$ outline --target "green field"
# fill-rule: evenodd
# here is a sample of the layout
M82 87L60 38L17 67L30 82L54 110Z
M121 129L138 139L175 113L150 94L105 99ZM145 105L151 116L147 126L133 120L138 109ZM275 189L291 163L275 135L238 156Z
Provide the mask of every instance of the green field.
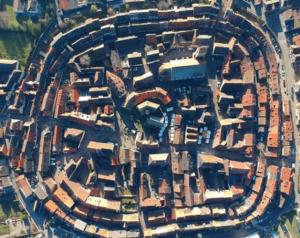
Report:
M1 0L0 3L0 58L11 59L16 59L20 61L21 67L24 67L31 50L31 43L35 37L33 37L33 33L38 32L37 25L32 23L31 19L25 18L17 18L14 12L13 7L13 0Z
M13 6L13 0L2 0L0 4L1 4L0 9L0 28L3 29L14 29L16 30L21 28L21 26L16 17L14 13Z
M16 17L13 7L13 0L0 0L0 58L16 59L20 61L21 68L24 67L31 50L32 43L36 40L44 28L55 14L55 6L54 1L50 0L45 0L42 6L43 10L45 13L43 17L38 19L33 19L29 17Z
M20 61L21 66L24 66L30 53L31 49L31 36L28 34L20 32L15 32L0 30L0 58L12 59L16 59Z
M10 233L10 230L9 225L5 224L0 224L0 235L5 235Z
M288 227L287 228L291 234L292 236L292 238L299 238L300 236L299 230L298 229L296 217L296 213L295 212L291 212L284 216L284 218L282 224L284 224Z
M19 208L19 204L18 200L14 200L12 201L8 201L0 202L0 222L4 222L8 218L25 220L27 217L27 215L25 211L23 211Z

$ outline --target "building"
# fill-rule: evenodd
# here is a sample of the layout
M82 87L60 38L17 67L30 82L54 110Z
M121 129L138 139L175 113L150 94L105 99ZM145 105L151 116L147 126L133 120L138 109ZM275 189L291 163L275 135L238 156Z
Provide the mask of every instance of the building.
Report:
M92 154L94 153L100 155L112 155L115 151L115 145L112 143L107 143L92 141L90 141L87 146L87 148Z
M41 138L39 147L38 166L38 172L43 173L48 171L49 169L50 164L51 146L51 133L49 128L47 128L43 130L41 134Z
M33 192L31 187L27 179L24 175L20 175L20 176L16 178L16 183L18 187L19 188L21 193L24 198L24 199L29 200L32 198Z
M147 100L141 103L142 104L137 105L137 110L143 115L148 115L156 111L160 108L160 105L157 103L155 103Z
M279 0L263 0L263 4L266 10L266 11L270 11L277 10L281 7L281 1Z
M202 35L198 35L196 39L196 43L201 46L211 46L213 41L213 39L212 35L206 35L200 34Z
M87 6L87 1L85 0L75 0L69 1L71 0L58 0L58 8L64 11L72 10L76 10Z
M161 80L166 81L173 81L191 79L200 79L205 78L206 74L206 62L204 61L200 61L200 62L193 58L187 58L189 59L184 59L172 60L168 62L162 64L159 69L159 76Z
M165 237L178 232L182 233L214 229L232 229L248 226L266 216L265 212L271 204L276 205L278 195L288 197L293 186L289 169L281 170L280 182L278 174L280 167L272 167L269 155L256 158L260 149L273 155L281 151L281 145L292 140L290 123L281 119L290 117L288 105L282 102L278 88L279 70L275 55L267 37L268 31L228 8L221 20L218 7L206 4L197 4L190 7L164 10L150 9L126 12L88 21L66 32L48 34L46 40L42 40L46 50L33 60L37 69L33 75L25 73L23 81L16 91L10 108L22 108L25 104L24 117L19 115L18 120L10 120L0 136L1 148L5 148L13 164L20 169L28 158L35 162L32 167L41 171L47 171L49 156L64 158L64 153L51 150L53 146L58 147L60 137L63 145L81 147L77 154L66 150L67 163L61 163L55 173L43 173L54 177L44 179L45 192L40 184L32 190L39 200L45 201L45 209L65 225L87 236L107 238L116 237ZM60 72L66 67L74 73L56 89L66 90L66 99L65 110L59 109L56 115L67 118L76 123L69 123L65 120L50 120L56 124L51 141L51 129L38 128L41 105L52 107L62 97L57 93L41 95L55 81L60 82ZM216 86L207 84L205 55L208 49L213 51L214 62L223 64ZM80 64L80 57L92 52L91 45L104 45L99 49L100 59L94 55L93 67L99 62L102 67L88 68ZM17 182L24 197L30 196L30 184L34 181L34 177L28 181L24 176ZM103 122L113 121L121 127L117 131L121 138L116 138L112 133L103 131ZM29 130L28 122L23 121L30 106L32 110L30 115L37 119L36 134ZM134 119L150 124L151 128L134 129ZM120 54L126 45L133 43L136 52ZM218 111L212 108L217 101L221 106L228 105L226 112ZM38 148L38 164L27 152ZM57 2L76 5L90 1L67 0ZM225 41L229 39L228 44L214 42L213 50L210 46L215 38ZM146 46L138 47L145 42L136 39L146 34ZM259 97L257 102L257 84L262 85ZM258 114L259 133L256 133L257 110ZM276 164L281 165L282 156L278 156ZM255 65L250 61L263 56ZM215 35L199 37L203 32ZM212 152L210 138L215 138ZM58 125L67 130L58 132ZM256 148L256 142L266 145ZM157 82L158 74L164 82ZM256 83L255 78L256 73L260 75ZM114 109L121 111L114 116ZM53 86L49 91L57 92ZM126 148L119 148L118 142ZM125 118L127 112L129 124Z
M39 1L37 0L14 0L13 2L13 6L15 14L18 16L27 16L34 17L41 16L42 12L41 6Z
M0 177L0 198L5 196L9 196L14 194L14 190L12 182L10 177L8 176L4 176L6 177Z
M215 42L214 41L213 50L213 55L218 56L223 56L227 55L228 51L229 51L229 47L228 44L221 43Z
M158 166L167 166L165 165L169 164L169 160L170 158L169 153L160 153L158 154L149 154L148 161L148 165L151 166L153 165Z

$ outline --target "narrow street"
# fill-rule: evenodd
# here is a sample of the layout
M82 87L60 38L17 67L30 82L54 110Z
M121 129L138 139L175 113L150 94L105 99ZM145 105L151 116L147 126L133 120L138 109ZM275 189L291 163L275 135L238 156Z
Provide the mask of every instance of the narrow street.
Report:
M294 87L296 76L292 65L292 61L290 57L289 49L284 32L280 31L278 34L278 41L282 50L281 63L282 67L281 68L281 74L286 74L281 79L281 86L283 98L286 97L290 101L294 132L294 142L296 151L294 155L295 159L295 171L294 176L295 202L300 205L300 195L298 191L298 177L300 172L299 149L299 142L298 131L296 123L296 104L293 98L293 92L292 88ZM286 88L283 87L283 79L287 80L286 81ZM278 29L284 29L282 20L281 22L282 26ZM282 68L283 70L285 72L282 72Z
M14 171L11 171L11 173L12 183L17 196L21 204L24 208L28 216L28 219L32 222L33 222L36 227L40 233L44 228L44 217L40 214L37 213L33 211L32 206L33 208L33 204L29 204L28 202L24 200L16 183Z
M256 15L261 16L263 20L267 23L277 38L277 42L279 43L281 50L281 56L277 58L280 62L280 83L282 96L282 100L287 99L291 102L291 109L294 131L294 141L296 150L293 155L291 159L295 158L295 171L294 176L295 202L300 204L300 195L298 191L298 176L300 172L300 165L299 146L300 140L299 142L298 132L296 124L296 103L293 99L293 88L296 81L296 76L292 65L292 61L290 55L290 50L287 42L285 33L284 32L285 26L279 11L266 15L264 14L265 10L261 6L257 7L254 7L253 2L246 6L248 11ZM285 80L285 88L284 85L283 80Z

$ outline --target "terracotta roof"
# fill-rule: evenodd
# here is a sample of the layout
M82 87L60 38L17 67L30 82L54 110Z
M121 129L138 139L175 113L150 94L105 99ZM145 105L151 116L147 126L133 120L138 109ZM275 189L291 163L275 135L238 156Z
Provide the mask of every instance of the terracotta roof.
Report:
M281 173L280 180L285 181L290 181L292 174L292 168L286 167L282 167L281 169Z
M61 143L62 135L62 130L59 126L55 125L54 128L53 138L52 143L54 145L59 145Z
M166 105L170 103L171 101L171 99L167 91L161 88L157 87L139 92L131 92L126 98L124 105L124 107L131 109L137 105L145 101L146 100L156 98L162 101L162 103Z
M0 127L0 139L3 139L4 137L4 128L2 127Z
M79 129L73 128L67 128L64 133L64 137L66 138L70 136L75 137L79 137L83 135L84 131Z
M46 202L44 206L46 210L52 214L54 214L59 208L57 204L52 200L50 200Z
M248 172L251 168L252 164L251 163L243 162L236 161L230 160L229 165L229 169L232 170L237 171L235 170L240 171Z
M74 206L74 202L72 198L68 195L66 191L64 191L60 186L53 194L54 199L64 205L68 208L70 209Z
M258 205L256 210L257 214L259 217L263 215L265 212L270 203L271 200L268 197L264 196L263 197L261 201Z
M20 175L16 180L16 184L17 184L21 192L25 198L27 198L32 195L32 191L31 187L28 182L25 176L24 175Z
M283 115L286 116L290 116L290 104L288 100L284 100L282 101L283 111Z
M268 101L268 88L265 86L259 86L258 93L258 102L261 104L267 103Z
M52 177L49 177L45 179L44 180L43 182L45 186L47 191L52 194L56 189L57 187L57 185L55 181Z
M116 181L116 173L114 171L102 170L98 170L98 179L101 180L112 181L112 182Z
M255 94L252 93L251 90L248 89L244 95L243 94L242 101L242 105L245 107L251 106L255 106L256 104L256 98Z
M265 68L265 63L264 58L265 57L261 56L254 62L254 66L255 70L260 70Z
M262 79L267 78L268 73L266 69L261 69L259 70L258 71L258 79Z
M235 197L242 196L244 195L244 188L238 186L234 186L234 185L230 187L230 189Z
M148 197L150 198L146 198L140 201L140 206L143 207L161 207L161 203L160 199L159 199L155 197Z
M244 142L245 146L254 146L254 138L255 138L253 133L245 133L244 136Z
M100 150L98 151L103 150L114 151L114 144L112 143L107 143L92 141L90 141L87 146L88 150Z
M62 220L64 220L67 215L64 211L59 208L58 208L55 213L56 216Z
M291 120L286 121L286 119L283 123L282 128L282 132L283 140L290 141L294 140L293 139L293 124Z
M108 84L110 84L115 91L119 98L125 95L126 91L125 85L123 81L120 77L113 73L108 71L106 71L106 77Z
M87 218L90 210L88 207L81 205L77 206L75 206L73 210L74 214L75 214L80 217L83 218Z
M201 164L216 164L221 163L219 164L224 164L224 160L223 159L213 155L209 154L199 154L199 156Z
M273 148L277 148L279 145L279 130L278 126L273 126L275 127L271 127L269 133L268 132L267 146Z
M294 36L292 40L295 45L300 46L300 35L295 35L297 36Z
M59 4L59 8L63 10L68 10L70 6L70 0L60 0L58 2Z
M89 195L89 191L83 188L80 183L77 183L72 181L67 177L65 172L63 171L61 172L60 172L57 179L60 184L71 194L73 198L80 201L81 202L85 202Z
M256 177L255 181L253 185L252 190L258 194L260 193L262 186L263 178L261 177Z
M266 166L265 162L264 162L261 160L259 160L257 164L257 167L256 176L263 177L265 176Z

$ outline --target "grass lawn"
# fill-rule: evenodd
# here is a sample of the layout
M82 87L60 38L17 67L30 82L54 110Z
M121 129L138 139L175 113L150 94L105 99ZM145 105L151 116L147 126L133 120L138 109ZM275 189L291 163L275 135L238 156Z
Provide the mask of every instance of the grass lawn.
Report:
M296 81L297 83L300 79L300 71L297 71L295 72L296 76Z
M38 18L31 18L27 16L18 16L18 18L14 12L13 5L13 0L0 0L0 58L15 59L20 60L20 65L24 67L31 50L31 45L33 41L38 38L44 27L55 14L55 5L53 0L43 0L42 9L43 7L45 13L42 17Z
M0 16L0 28L3 29L14 29L16 30L21 28L21 25L16 16L13 9L13 0L3 0L3 3L1 3Z
M10 230L9 225L5 224L0 224L0 235L5 235L10 233Z
M129 188L125 188L124 193L124 195L132 195L132 194Z
M292 238L299 238L300 236L299 230L298 229L296 217L296 213L292 212L287 215L287 219L284 222L286 225L288 229L292 236Z
M13 200L11 201L5 201L0 203L0 221L4 221L8 218L20 219L23 220L27 218L27 215L25 211L20 210L18 200Z
M24 66L30 53L31 49L31 38L28 34L20 32L16 32L0 30L0 58L15 59L19 60L21 66Z
M122 203L125 204L129 204L134 203L134 200L131 198L122 198Z

